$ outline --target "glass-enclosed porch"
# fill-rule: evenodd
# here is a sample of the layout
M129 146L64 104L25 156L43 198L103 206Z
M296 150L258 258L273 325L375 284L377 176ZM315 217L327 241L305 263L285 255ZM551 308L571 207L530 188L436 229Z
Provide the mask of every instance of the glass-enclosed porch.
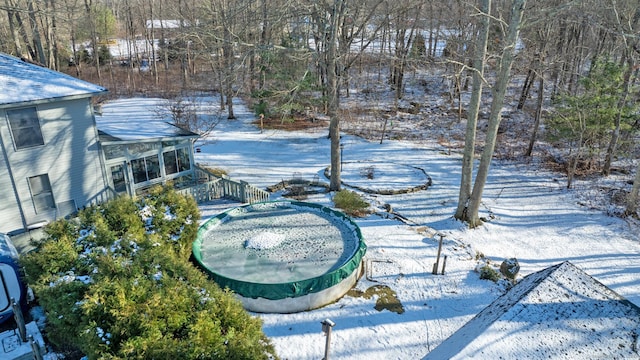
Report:
M155 184L162 184L170 181L178 188L192 185L195 180L193 141L198 135L186 135L179 138L167 139L126 140L108 139L108 134L100 133L101 143L105 162L106 174L110 185L117 194L139 195Z

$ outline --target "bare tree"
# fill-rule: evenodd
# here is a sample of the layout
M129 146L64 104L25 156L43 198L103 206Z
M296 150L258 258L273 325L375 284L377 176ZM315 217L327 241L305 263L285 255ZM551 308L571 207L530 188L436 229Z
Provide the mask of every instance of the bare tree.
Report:
M32 47L26 26L22 18L21 13L28 13L25 9L18 4L16 0L5 0L5 6L7 13L9 24L12 29L11 33L12 33L16 50L16 55L20 57L25 56L27 59L37 61L38 59L38 55L37 50ZM28 53L23 53L20 39L24 44Z
M536 111L535 111L533 128L527 149L525 152L525 156L531 156L533 151L534 146L537 139L541 121L543 103L544 101L544 74L540 74L538 81L538 89L536 107Z
M461 182L457 209L455 214L455 218L461 220L465 220L468 202L471 195L472 188L473 164L475 153L475 143L478 114L484 80L483 78L490 22L491 0L481 0L479 9L480 23L478 40L475 51L471 99L469 104L467 120L461 177Z
M524 11L526 0L513 0L508 31L505 41L505 47L500 62L496 83L492 90L493 97L492 98L491 109L485 144L481 157L477 172L476 177L465 215L465 219L470 227L476 227L482 224L479 214L479 210L485 185L488 175L489 169L496 143L498 129L501 119L501 113L504 101L507 83L509 79L510 71L513 60L522 18Z
M84 0L85 11L86 19L90 28L91 37L92 43L93 59L96 70L97 75L99 82L101 79L101 73L100 64L98 43L99 39L98 36L98 32L96 28L96 24L95 13L93 6L93 0Z
M538 85L536 105L532 130L528 146L525 152L525 156L531 156L533 151L534 145L537 140L541 122L542 112L545 96L545 62L547 50L547 45L549 41L553 25L545 21L539 29L535 29L532 36L535 40L537 49L533 55L532 63L528 71L527 78L523 87L520 99L518 103L518 109L523 109L530 90L536 77L538 78Z
M5 11L6 11L9 28L9 32L13 41L13 46L16 56L22 55L22 46L20 40L19 30L18 27L21 26L18 22L16 15L17 15L15 10L13 7L12 0L5 0Z
M41 64L46 65L47 61L42 43L41 34L38 20L36 18L36 12L40 9L36 9L32 0L28 0L27 3L30 27L32 31L32 38L37 57L33 59Z
M631 192L630 193L627 198L627 202L625 212L624 211L625 216L638 216L638 203L640 199L639 197L640 187L640 160L637 167L636 173Z
M341 186L340 173L340 120L338 116L341 79L346 76L348 70L362 53L350 54L352 42L360 36L375 13L376 8L381 4L383 0L376 0L373 4L363 3L351 3L345 0L334 0L333 3L323 3L313 2L311 14L315 28L315 38L319 56L319 63L320 73L326 76L325 87L325 93L327 100L327 113L330 119L329 134L331 141L331 168L330 191L339 191ZM349 8L349 4L367 6L363 7ZM362 48L366 48L373 39L372 36Z
M45 25L45 37L47 45L48 61L48 67L53 69L60 70L60 61L57 24L57 17L56 0L44 0L45 8L45 13L47 16L42 20Z
M395 27L394 56L392 60L390 75L390 81L391 87L395 92L395 102L402 99L404 90L404 81L405 69L407 65L407 57L416 35L416 28L420 20L419 15L421 12L422 2L415 4L411 3L403 4L393 12L393 23Z

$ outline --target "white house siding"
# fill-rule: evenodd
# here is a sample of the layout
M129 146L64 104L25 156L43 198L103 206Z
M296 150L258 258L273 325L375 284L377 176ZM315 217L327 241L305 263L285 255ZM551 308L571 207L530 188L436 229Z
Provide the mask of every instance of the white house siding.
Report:
M17 202L9 174L9 169L5 160L4 145L1 138L0 140L0 232L5 232L14 229L22 227L22 222ZM4 117L4 112L0 109L0 116Z
M4 113L0 130L11 167L27 224L53 220L66 215L76 207L82 207L104 195L106 185L100 159L100 153L91 105L88 97L79 99L46 103L36 105L44 139L45 145L16 151L11 136ZM54 200L58 206L56 210L36 213L27 178L47 173L51 184ZM10 231L16 228L8 229L4 223L0 223L0 231Z

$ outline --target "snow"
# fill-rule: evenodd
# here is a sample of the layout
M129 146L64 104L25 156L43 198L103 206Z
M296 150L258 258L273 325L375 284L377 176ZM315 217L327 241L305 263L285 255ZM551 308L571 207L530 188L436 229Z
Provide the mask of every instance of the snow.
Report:
M332 330L330 359L421 359L505 292L504 284L481 280L474 270L478 263L487 262L497 268L504 259L516 258L521 270L516 279L567 261L635 304L640 305L640 241L636 224L584 205L582 194L566 189L564 175L544 170L537 164L494 160L484 193L481 215L488 222L476 229L470 229L452 218L457 204L462 155L438 143L434 137L429 141L370 141L343 133L343 181L372 189L399 189L425 183L424 171L433 182L426 190L386 195L362 193L375 212L367 217L356 219L368 248L365 259L371 273L363 276L356 286L361 292L379 284L394 290L405 311L401 313L374 309L381 295L368 297L349 294L334 303L313 311L290 314L254 314L262 319L264 332L271 339L281 359L319 359L324 356L325 340L321 322L330 318L335 324ZM297 177L328 182L323 172L330 162L329 141L326 128L304 132L262 131L251 123L255 118L248 108L236 100L234 111L238 119L220 122L209 137L198 141L201 152L196 154L197 163L226 170L231 178L245 181L262 188ZM226 201L200 206L204 221L236 204ZM125 109L130 109L133 100L141 109L153 109L161 99L129 99ZM333 207L330 193L308 195L307 201ZM553 331L542 331L521 348L528 348L543 336L553 337ZM362 177L361 167L374 165L375 171L373 178ZM437 276L432 274L442 236L442 247ZM278 200L283 192L273 193L272 200ZM513 323L511 331L525 331ZM533 321L544 317L532 313ZM602 319L593 318L594 325Z
M307 206L298 206L285 201L279 202L261 203L235 208L226 212L222 219L214 218L211 224L205 224L206 230L201 232L202 242L201 246L202 262L205 266L217 274L232 279L261 284L288 283L322 276L341 267L354 256L360 245L359 239L343 219L319 209ZM286 268L290 271L281 271Z
M278 234L271 232L267 231L263 231L250 237L244 244L245 248L250 249L261 250L270 249L275 247L282 243L285 238L284 234Z
M101 113L94 115L98 129L111 136L124 141L142 141L152 139L165 138L180 136L193 136L194 134L185 131L171 124L171 117L167 112L168 102L165 100L156 100L151 107L141 107L136 99L123 99L115 103L107 103L101 106ZM146 126L138 126L133 124L141 123ZM136 128L136 131L131 131L132 126Z
M604 286L567 261L530 275L517 284L511 291L494 302L428 355L424 360L482 358L490 359L503 357L507 353L519 359L562 358L615 358L624 359L639 358L634 345L640 320L640 312Z
M49 69L28 63L7 54L0 54L0 83L3 87L15 89L12 91L4 91L0 92L0 105L24 103L47 99L55 99L67 97L78 96L88 97L107 91L104 88Z
M431 181L423 169L399 163L366 161L364 162L349 162L342 164L342 174L341 179L347 186L364 190L370 190L377 193L394 192L399 192L418 188L422 186L427 186Z

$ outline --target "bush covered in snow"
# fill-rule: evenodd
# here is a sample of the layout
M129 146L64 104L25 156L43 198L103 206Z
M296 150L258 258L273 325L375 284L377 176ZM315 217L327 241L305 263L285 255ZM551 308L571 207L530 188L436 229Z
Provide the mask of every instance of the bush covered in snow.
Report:
M135 199L120 197L101 206L84 209L74 221L60 220L46 227L47 238L36 244L36 249L22 257L27 278L47 316L46 335L50 343L67 351L74 349L92 359L104 358L115 359L259 359L274 358L273 349L261 328L260 320L250 316L230 293L222 290L190 263L191 245L197 233L199 214L195 201L167 188L156 188L147 196Z

